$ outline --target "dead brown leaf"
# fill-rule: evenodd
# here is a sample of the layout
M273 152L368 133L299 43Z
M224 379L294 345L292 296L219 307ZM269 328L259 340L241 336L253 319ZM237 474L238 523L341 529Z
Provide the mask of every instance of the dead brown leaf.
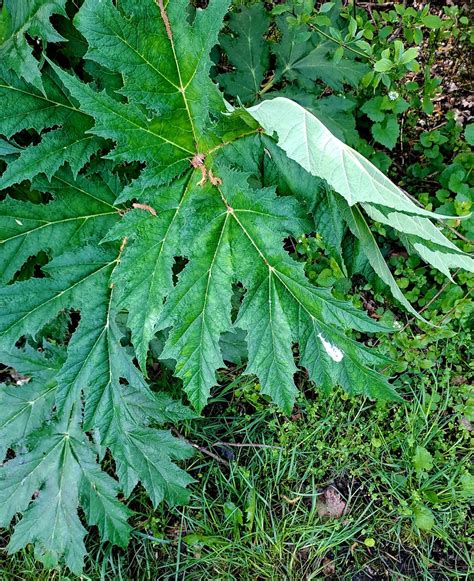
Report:
M133 203L132 206L136 209L141 209L147 211L153 215L154 216L158 215L157 214L156 210L150 206L146 204L138 203Z
M461 425L468 431L472 431L472 424L470 420L465 416L464 415L461 419Z
M286 496L287 495L282 495L282 497L287 503L291 505L295 504L300 501L302 497L300 496L296 496L296 497L292 499Z
M322 571L325 577L326 576L330 576L335 574L336 570L336 568L333 561L326 557L325 557L323 561Z
M209 174L209 179L212 185L217 186L221 185L222 184L222 180L218 177L213 175L212 171L210 170L209 169L208 176Z
M321 518L337 519L343 516L346 507L346 503L337 489L332 486L328 486L318 497L316 507L318 514Z
M203 154L198 153L192 158L191 163L192 167L196 168L201 167L202 167L205 159L205 155Z

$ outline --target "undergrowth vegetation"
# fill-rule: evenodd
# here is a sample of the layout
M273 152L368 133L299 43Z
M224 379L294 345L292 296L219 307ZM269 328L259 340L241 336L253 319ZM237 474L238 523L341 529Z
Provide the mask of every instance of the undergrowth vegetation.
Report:
M0 527L0 577L7 579L377 579L468 579L474 572L471 552L473 377L473 153L474 132L466 86L473 37L468 7L449 4L287 1L87 0L0 0L0 229Z

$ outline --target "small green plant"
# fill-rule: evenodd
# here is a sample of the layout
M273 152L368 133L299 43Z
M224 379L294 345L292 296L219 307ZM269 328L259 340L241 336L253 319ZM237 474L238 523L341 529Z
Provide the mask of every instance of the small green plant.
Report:
M409 185L414 185L415 181L429 177L431 181L437 180L440 187L434 190L427 202L440 213L453 210L460 216L469 215L473 207L474 195L474 180L472 172L474 161L472 150L473 139L470 135L472 124L464 129L456 123L453 113L448 112L445 121L440 128L421 133L419 142L413 148L420 156L420 160L410 165L407 170L407 181ZM463 220L459 222L452 222L468 239L473 240L474 235L472 220Z
M191 456L192 446L159 426L193 417L205 407L230 347L246 345L246 374L256 376L261 390L290 415L298 393L294 378L299 366L324 393L338 385L349 393L398 402L401 396L380 370L391 361L369 345L371 334L392 331L349 301L333 295L320 272L316 287L307 276L296 247L319 232L329 255L329 267L343 279L358 272L358 252L390 289L397 302L418 316L399 288L372 233L370 223L392 226L410 254L416 254L449 277L451 268L474 269L474 261L440 232L431 219L447 218L420 207L363 156L338 139L313 113L289 98L293 81L303 87L319 78L341 92L346 84L356 85L367 72L367 65L340 51L334 60L326 37L302 35L297 26L312 24L298 10L294 21L278 15L279 32L272 53L276 60L273 77L260 89L269 53L258 39L244 61L257 54L263 66L219 78L228 92L260 96L276 82L288 87L288 93L246 108L230 106L210 77L211 54L230 3L214 0L203 10L186 1L85 0L79 9L60 0L45 3L33 0L23 9L8 0L2 5L2 47L10 56L0 64L0 93L5 113L0 120L2 170L0 189L8 193L0 205L0 360L22 376L0 389L0 456L0 526L7 526L20 514L8 545L11 553L33 543L36 557L50 568L61 562L80 575L85 555L85 524L97 527L102 539L126 547L131 533L130 512L124 503L140 481L155 507L164 500L171 506L187 501L191 477L175 463ZM151 341L155 356L173 366L193 409L149 387ZM230 20L239 39L222 43L237 54L251 16L263 31L267 16L257 7ZM236 536L242 524L242 513L229 500L224 513ZM413 53L397 44L393 57L396 67L411 64ZM33 51L24 34L44 44ZM51 43L70 41L56 52Z

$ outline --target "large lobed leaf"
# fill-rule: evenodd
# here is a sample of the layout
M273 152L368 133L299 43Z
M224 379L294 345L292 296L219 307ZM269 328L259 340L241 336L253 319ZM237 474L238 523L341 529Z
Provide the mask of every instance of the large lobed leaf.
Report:
M73 22L88 44L86 67L67 71L50 60L42 71L42 87L33 86L4 66L0 67L0 89L6 114L0 120L4 169L0 185L8 194L0 204L0 360L32 379L0 387L0 461L10 449L15 457L0 466L0 526L8 526L16 513L24 513L10 540L10 552L33 542L37 557L51 567L62 561L79 574L85 554L85 524L97 526L103 539L125 546L130 532L128 509L116 499L120 491L127 498L140 481L154 503L185 503L191 478L174 462L189 457L192 448L158 426L194 416L186 406L150 389L145 379L149 344L159 330L165 338L161 359L173 359L190 403L201 412L224 364L222 337L244 336L248 353L246 373L256 375L263 390L288 414L296 398L295 373L303 367L318 388L328 390L337 383L350 393L395 400L400 398L377 368L389 363L355 335L389 331L348 302L335 299L329 290L315 287L307 280L302 263L287 252L285 241L324 228L331 233L331 252L339 257L345 230L339 216L361 241L371 265L409 309L379 252L363 214L399 229L420 254L440 268L472 264L428 219L433 215L414 206L402 192L364 158L340 142L316 118L294 102L280 98L230 114L216 87L209 78L211 48L216 44L228 1L211 0L207 9L190 9L188 1L85 0ZM30 346L41 343L42 329L59 314L73 312L75 320L65 349L43 343L43 356ZM312 62L325 62L316 46L292 63L311 79ZM45 252L49 263L27 281L18 276L30 258ZM115 478L101 470L100 461L106 448L114 456ZM269 55L262 54L251 91L256 94ZM231 91L248 82L236 74L225 81ZM240 15L230 20L236 36L246 34ZM251 10L262 34L266 25L260 7ZM132 345L127 343L120 313L125 311ZM35 143L25 147L25 130Z

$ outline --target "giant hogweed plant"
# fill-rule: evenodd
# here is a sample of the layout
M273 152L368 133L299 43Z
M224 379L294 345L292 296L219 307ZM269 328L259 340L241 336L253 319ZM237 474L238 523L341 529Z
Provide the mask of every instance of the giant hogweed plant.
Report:
M153 503L185 503L191 478L174 463L189 456L191 448L162 427L203 410L224 361L221 337L237 330L245 335L248 354L245 373L257 376L263 392L289 413L297 392L293 379L298 367L306 369L316 389L328 390L337 383L350 393L391 400L400 399L386 377L376 370L388 360L367 346L367 334L390 331L353 306L307 281L302 263L288 253L290 239L322 229L332 233L335 248L341 245L340 214L377 274L389 285L395 298L413 313L397 286L372 235L370 219L395 227L406 246L449 276L450 267L473 269L473 261L448 241L430 219L439 217L418 207L366 159L334 137L318 119L290 99L279 97L246 109L232 109L209 76L210 57L228 8L227 0L211 0L206 9L195 9L185 0L86 0L70 21L63 0L3 2L1 30L3 60L0 64L2 188L5 194L0 205L0 361L27 378L0 387L0 527L15 523L8 547L11 553L33 543L36 557L50 567L62 562L79 574L86 552L84 541L88 526L96 526L103 540L125 547L131 532L126 499L140 481ZM191 408L151 389L147 382L148 345L158 332L163 338L162 360L173 360ZM67 347L46 341L44 328L61 313L70 317ZM43 256L33 274L25 266ZM107 454L107 472L100 466Z

